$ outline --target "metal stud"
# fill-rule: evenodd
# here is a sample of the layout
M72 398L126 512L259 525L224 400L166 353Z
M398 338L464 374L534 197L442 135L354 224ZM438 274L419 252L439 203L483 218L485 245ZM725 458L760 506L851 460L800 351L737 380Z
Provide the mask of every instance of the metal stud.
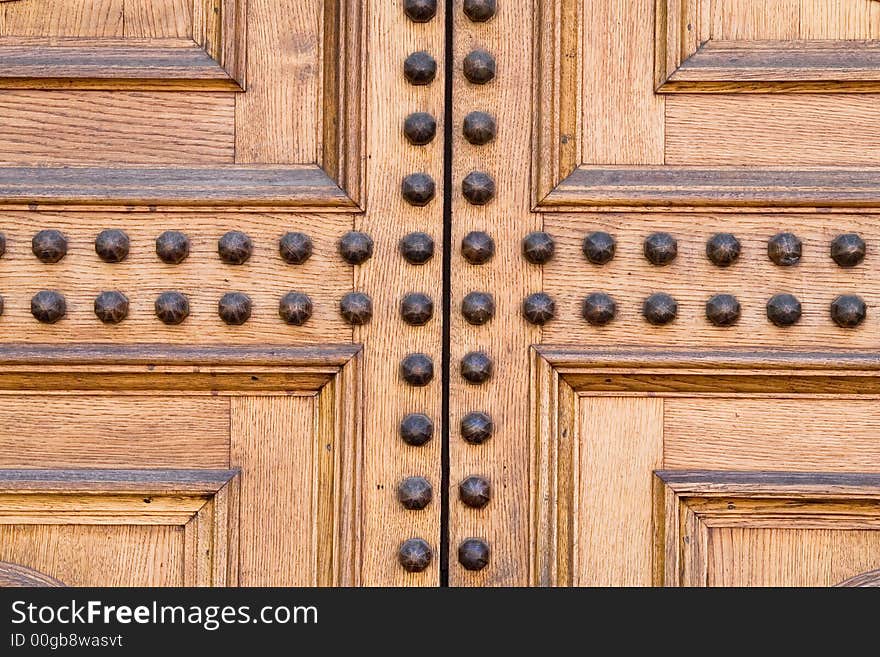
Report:
M421 265L426 263L433 257L435 247L434 240L427 234L423 232L412 232L402 238L399 244L399 251L406 261L414 265Z
M413 386L420 387L427 385L431 382L434 376L434 368L432 359L424 353L414 353L408 355L401 361L400 368L400 374L404 381Z
M405 570L412 573L422 572L430 565L433 555L430 545L424 539L418 538L411 538L402 543L398 551L398 561Z
M490 558L490 549L487 543L483 539L475 538L468 538L459 545L458 552L458 559L460 564L466 569L470 571L479 571L485 568L489 564Z
M252 300L248 295L238 292L231 292L223 295L218 304L218 313L220 317L226 324L233 325L242 325L250 318L252 311Z
M156 240L156 252L158 257L166 264L179 264L187 258L190 252L190 242L188 237L183 233L176 231L166 231L159 236Z
M303 293L294 291L286 294L279 302L279 315L284 322L291 325L300 326L306 323L313 313L313 305L309 296Z
M583 241L582 249L587 260L593 264L600 265L606 264L614 258L616 250L616 242L613 236L604 231L596 231L588 234Z
M361 292L352 292L345 295L340 302L340 312L343 318L349 323L353 325L364 325L368 323L372 317L373 309L371 298L367 295Z
M735 296L728 294L718 294L711 297L706 303L706 317L713 325L721 327L728 327L733 325L739 320L741 313L741 307L739 302Z
M468 323L476 326L483 325L494 317L495 311L495 304L493 296L490 293L474 291L466 295L462 301L461 308L462 315Z
M494 424L490 415L484 412L471 412L462 417L460 424L460 433L463 439L470 444L479 445L484 443L491 438L494 432Z
M830 308L831 317L836 324L843 328L854 328L858 326L865 320L867 313L867 307L863 299L856 295L841 295L834 299Z
M800 260L802 256L802 242L797 236L791 233L779 233L771 238L768 242L768 256L772 262L780 266L792 266L797 264Z
M481 509L488 505L491 499L491 484L487 478L481 476L471 475L459 483L459 498L465 505L472 508Z
M463 10L466 16L473 22L485 22L491 19L495 14L497 9L496 0L464 0L463 6Z
M777 326L782 327L787 327L796 324L800 319L802 315L802 306L799 300L794 296L790 294L777 294L770 298L766 305L766 311L768 319Z
M727 233L719 233L712 236L706 243L706 254L708 259L714 264L719 267L728 267L737 261L741 253L741 243L733 234Z
M475 84L483 85L493 80L496 75L496 62L493 56L488 52L484 50L474 50L465 57L463 63L463 72L466 79Z
M168 325L177 325L182 323L188 316L190 312L189 300L186 295L178 292L170 291L161 293L157 298L154 305L156 316L164 323Z
M38 321L48 324L54 324L63 318L66 314L67 309L65 297L60 293L52 290L43 290L34 295L31 301L31 313Z
M94 313L102 323L109 324L117 324L121 322L128 316L129 310L129 300L124 294L118 291L102 291L96 298L94 302Z
M414 22L419 23L424 23L433 19L437 12L437 0L404 0L404 11L408 18Z
M370 236L362 232L354 231L350 231L343 236L340 241L338 247L341 257L348 263L352 265L358 265L362 264L372 257L374 244Z
M300 265L305 263L313 254L313 242L309 236L300 232L289 232L282 236L279 242L279 255L286 263L294 265Z
M670 295L663 293L654 293L645 300L643 307L643 315L649 323L660 326L670 323L676 318L678 308L676 300Z
M461 252L466 261L471 264L478 265L483 264L491 260L495 253L495 244L493 238L486 233L481 231L474 231L469 233L463 238L461 246Z
M407 57L404 63L404 75L406 79L411 85L420 86L424 86L430 84L435 79L437 71L437 64L435 59L428 53L424 51L419 51L413 53Z
M431 419L427 415L420 413L412 413L405 416L401 422L399 429L399 433L402 440L408 445L418 447L426 444L432 440L434 432L434 425Z
M4 311L5 307L5 303L3 298L4 297L0 296L0 315L2 315Z
M523 301L522 308L523 315L529 323L541 326L555 317L555 303L551 297L545 293L541 292L530 295Z
M404 508L408 510L420 510L426 508L432 500L433 490L429 481L424 477L408 477L399 483L397 492L399 501Z
M486 112L474 111L466 115L463 122L462 129L463 135L468 142L474 145L480 146L485 145L494 140L497 134L497 124L495 118Z
M108 229L103 231L96 237L95 244L95 250L98 256L104 261L110 263L118 263L124 260L128 256L130 248L130 241L128 236L124 231L116 229Z
M462 193L465 198L470 204L478 206L486 205L494 198L496 189L494 180L490 175L484 172L475 171L468 174L462 181Z
M243 264L249 260L253 252L253 244L249 236L240 231L229 231L218 240L218 253L222 261L227 264L235 265L239 265Z
M837 236L831 243L831 258L841 267L848 268L857 266L864 260L866 253L866 242L857 234L850 233Z
M523 240L522 245L522 253L526 260L532 264L541 265L545 264L551 260L555 253L555 242L551 235L542 231L536 231L528 234Z
M7 243L6 244L6 239L5 234L1 233L0 234L0 256L1 258L4 254L5 255Z
M612 297L607 294L600 292L595 292L588 295L584 300L582 306L582 315L589 324L596 326L602 326L606 325L612 321L616 315L616 303Z
M32 239L32 250L35 256L42 262L50 264L59 262L67 254L68 244L67 240L63 233L57 230L41 230Z
M422 326L428 323L432 319L434 307L432 299L428 295L421 293L411 293L402 298L400 309L402 319L408 324L414 326Z
M437 129L437 124L436 120L430 113L424 112L416 112L407 116L404 122L404 134L410 143L417 146L426 145L432 142L436 135Z
M414 173L404 177L401 187L401 192L404 200L411 205L417 207L423 207L429 204L435 196L436 190L436 186L432 177L425 173Z
M462 377L471 384L481 384L486 382L492 377L494 366L493 362L489 355L482 351L475 351L467 354L461 359L460 368Z
M658 232L650 235L645 239L644 246L644 256L651 264L659 266L664 266L673 262L677 256L677 242L673 236L668 233L662 232Z

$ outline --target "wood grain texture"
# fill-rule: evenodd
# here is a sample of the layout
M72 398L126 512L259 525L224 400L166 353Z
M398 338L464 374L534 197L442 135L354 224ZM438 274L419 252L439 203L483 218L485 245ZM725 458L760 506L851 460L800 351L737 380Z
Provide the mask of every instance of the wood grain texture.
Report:
M749 40L764 39L785 40L798 38L800 33L801 0L773 0L769 3L765 0L713 0L712 5L712 39Z
M848 587L880 587L880 569L876 569L865 573L861 573L838 584L835 586Z
M66 0L62 3L29 0L24 2L5 3L0 9L3 19L0 23L0 35L5 36L87 37L124 37L124 24L125 0Z
M193 0L124 0L124 33L125 37L146 38L176 38L193 37Z
M64 584L58 580L35 570L18 565L6 562L0 562L0 588L7 587L19 588L24 587L55 587L64 586Z

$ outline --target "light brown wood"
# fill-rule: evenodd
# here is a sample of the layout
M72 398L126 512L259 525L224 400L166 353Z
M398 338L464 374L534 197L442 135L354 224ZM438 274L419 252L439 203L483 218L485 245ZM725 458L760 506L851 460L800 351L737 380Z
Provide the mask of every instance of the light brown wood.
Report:
M124 0L124 33L125 37L148 38L193 37L193 0Z
M56 579L32 569L6 562L0 562L0 587L55 587L63 586L65 585Z
M770 3L763 0L724 0L720 2L716 0L712 4L713 39L749 40L766 39L785 40L800 37L801 0L774 0ZM866 5L865 0L858 0L858 4ZM851 0L844 0L844 4L849 4Z
M79 37L122 37L124 33L125 0L66 0L62 3L43 0L29 0L24 2L6 3L0 10L4 14L1 35L24 36Z

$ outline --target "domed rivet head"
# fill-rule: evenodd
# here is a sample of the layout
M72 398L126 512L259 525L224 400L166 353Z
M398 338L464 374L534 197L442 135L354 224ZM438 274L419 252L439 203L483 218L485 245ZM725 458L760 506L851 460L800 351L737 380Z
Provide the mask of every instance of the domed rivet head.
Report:
M861 263L864 259L866 254L866 243L859 235L852 233L838 235L831 243L831 256L835 263L844 268L854 267Z
M303 293L293 291L286 294L279 302L279 316L287 324L298 326L305 324L312 315L313 311L313 305L309 296Z
M429 21L435 17L437 10L437 0L404 0L404 11L407 17L414 22L419 23L424 23Z
M404 542L400 547L398 551L398 560L401 565L406 571L414 573L423 571L430 565L433 555L431 548L427 542L420 538L412 538Z
M463 239L461 246L461 252L466 261L471 264L478 265L483 264L491 260L495 253L495 243L491 236L484 232L480 231L469 232Z
M492 359L485 352L479 351L467 353L461 360L460 369L462 377L471 384L481 384L487 381L492 377L494 366Z
M437 64L434 58L428 53L423 51L413 53L407 57L404 63L404 75L406 79L411 85L420 86L428 85L435 79L437 71Z
M867 309L865 302L859 296L853 295L840 295L832 303L830 309L832 320L839 326L843 328L854 328L858 326L866 319Z
M545 264L551 260L555 253L555 241L547 232L537 231L529 234L523 239L522 246L522 251L523 255L527 261L533 264L541 265Z
M484 172L472 172L464 178L462 185L462 193L467 201L473 205L480 206L485 205L491 201L495 195L495 183L491 176Z
M664 266L673 262L677 256L677 242L674 237L667 233L663 232L650 234L645 240L644 245L644 254L646 259L654 265L660 266Z
M352 292L345 295L340 302L340 313L347 322L353 325L364 325L368 323L372 317L373 309L371 298L366 294L359 292Z
M800 260L802 256L802 242L797 236L791 233L781 233L772 237L768 242L768 256L772 262L780 266L792 266L797 264Z
M543 292L533 294L529 296L523 301L522 308L523 315L529 323L541 326L555 317L555 303L550 296Z
M67 310L66 301L63 295L56 291L44 290L34 295L31 301L31 313L40 323L53 324L62 319L65 315Z
M484 22L490 20L495 14L497 9L496 0L464 0L463 6L463 10L466 16L473 22Z
M603 265L613 260L616 250L616 242L613 236L606 232L596 231L588 234L584 239L582 247L583 252L588 261L597 265Z
M488 545L484 540L477 538L468 538L459 545L458 552L459 563L466 569L470 571L479 571L485 568L489 564L490 558L490 550Z
M223 235L218 242L218 253L222 261L227 264L235 265L239 265L243 264L249 260L253 252L253 244L249 236L240 231L231 231Z
M741 253L741 243L733 234L727 233L719 233L712 236L706 243L706 254L708 259L717 266L722 267L728 267L737 261Z
M128 256L130 248L130 241L128 236L124 231L116 229L108 229L103 231L96 237L95 244L95 250L98 256L104 261L110 263L118 263L123 261Z
M279 255L286 263L294 265L300 265L305 263L313 254L313 242L309 236L300 232L289 232L282 236L279 242Z
M1 258L4 254L5 256L6 248L6 239L5 234L1 233L0 234L0 256Z
M602 326L606 325L612 321L616 315L616 303L612 297L604 293L598 292L589 294L584 300L582 307L582 315L589 324L596 326Z
M794 296L790 294L777 294L770 298L766 305L766 311L768 319L777 326L782 327L787 327L796 324L800 319L802 315L802 306L799 300Z
M223 295L218 304L218 312L220 317L226 324L233 325L242 325L250 318L252 310L252 300L248 295L237 292L231 292Z
M654 325L664 325L670 323L676 318L678 308L676 300L670 295L663 293L654 293L645 300L643 307L643 315L648 322Z
M497 124L495 118L486 112L474 111L466 115L463 122L462 129L463 135L468 142L478 146L485 145L494 140L497 135Z
M402 440L408 445L418 447L426 444L432 440L434 432L434 426L432 421L427 415L420 413L412 413L405 416L401 422L399 429L399 433Z
M435 138L437 130L437 124L436 120L431 114L424 112L416 112L407 116L404 122L404 134L409 142L413 145L427 145Z
M407 295L402 299L400 309L402 319L408 324L414 326L422 326L428 323L432 319L433 315L434 305L432 300L428 295L421 293L412 293Z
M430 203L435 196L436 190L435 182L430 175L423 173L415 173L406 176L403 180L401 188L401 192L405 201L411 205L417 207L423 207Z
M482 444L491 438L494 432L494 424L490 415L484 412L470 412L461 419L460 426L460 434L465 441L471 444L477 445Z
M430 383L434 376L434 368L432 359L427 355L420 353L408 354L401 362L400 367L400 374L404 381L413 386L421 387Z
M350 231L342 237L339 243L339 252L342 258L348 263L352 265L358 265L362 264L372 257L374 244L372 239L365 233L354 231Z
M397 492L399 501L404 508L408 510L420 510L426 508L432 500L433 490L431 485L425 477L409 477L400 482Z
M719 294L711 297L706 303L706 317L713 325L721 327L728 327L733 325L739 320L741 312L741 307L739 302L734 295L727 294Z
M166 264L178 264L184 261L188 256L190 252L190 242L188 237L183 233L176 231L166 231L159 236L156 240L156 252L158 257Z
M124 294L118 291L104 291L97 296L94 302L94 313L102 323L109 324L117 324L121 322L128 316L129 310L129 300Z
M35 235L32 239L32 250L35 256L42 262L51 264L59 262L67 254L68 244L66 237L59 230L42 230Z
M464 58L463 65L463 72L466 79L475 84L483 85L489 82L495 78L496 74L496 61L490 53L484 50L475 50L470 53Z
M156 316L164 323L168 325L177 325L182 323L188 316L190 312L189 300L186 295L176 292L170 291L160 294L157 298L154 305Z
M484 292L471 292L462 299L461 310L462 314L468 323L479 326L484 324L493 318L495 311L495 303L492 295Z
M459 483L459 499L467 506L473 508L481 509L488 505L491 498L491 484L487 478L480 476L470 476Z
M403 237L399 244L399 251L406 261L414 265L421 265L426 263L433 257L435 247L434 240L427 234L423 232L413 232Z

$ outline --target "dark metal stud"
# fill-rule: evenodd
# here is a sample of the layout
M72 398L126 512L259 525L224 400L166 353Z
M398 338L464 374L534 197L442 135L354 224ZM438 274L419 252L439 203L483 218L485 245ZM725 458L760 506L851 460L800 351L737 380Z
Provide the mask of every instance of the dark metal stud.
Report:
M481 384L487 381L492 377L494 366L492 359L485 352L479 351L467 353L461 360L460 369L462 377L471 384Z
M1 233L0 234L0 256L1 258L4 254L5 256L6 248L6 239L5 234Z
M48 324L53 324L57 322L65 316L67 310L66 301L63 295L56 291L48 290L43 290L34 295L31 301L31 313L38 321Z
M313 313L313 303L309 296L303 293L294 291L286 294L279 302L279 315L284 322L291 325L300 326L306 323Z
M790 294L776 294L766 303L766 311L768 319L777 326L782 327L786 327L796 324L800 319L802 315L802 306L799 300L794 296Z
M0 315L2 315L4 311L5 307L5 303L3 298L4 297L0 296Z
M57 263L67 254L68 244L66 237L59 230L41 230L32 239L32 250L34 254L41 262L48 263Z
M471 172L462 180L462 193L467 201L473 205L479 206L486 205L494 198L496 189L494 181L490 175L484 172Z
M431 484L425 477L408 477L399 483L398 488L398 500L405 509L410 510L420 510L426 508L430 503L432 499L433 491Z
M541 265L545 264L551 260L555 253L555 241L548 233L541 231L537 231L528 234L523 240L522 245L522 251L523 255L527 261L533 264Z
M422 112L416 112L407 116L404 122L404 133L408 141L413 145L427 145L435 138L437 130L437 124L436 120L430 113Z
M834 322L839 326L843 328L854 328L858 326L865 320L867 313L867 307L864 301L858 295L841 295L834 299L830 308L831 316Z
M433 317L434 305L432 300L428 295L421 293L411 293L402 298L400 309L402 319L408 324L414 326L422 326L428 323Z
M463 10L466 16L473 22L484 22L490 20L495 14L497 9L496 0L464 0L463 6Z
M458 552L458 558L461 565L466 569L472 571L479 571L485 568L489 564L490 558L490 549L487 543L483 539L475 538L468 538L459 545Z
M427 415L420 413L412 413L405 416L401 422L399 429L401 439L408 445L418 447L426 444L432 440L434 432L434 425L431 419Z
M128 316L130 304L128 298L122 293L118 291L104 291L97 296L94 302L94 313L102 323L109 324L117 324L121 322Z
M612 297L607 294L600 292L595 292L590 294L584 299L582 307L582 315L589 324L596 326L603 326L611 322L616 315L616 303Z
M347 322L353 325L364 325L368 323L372 317L373 309L371 298L367 295L361 292L352 292L345 295L340 302L340 313Z
M231 292L223 295L220 300L218 306L218 312L220 317L226 324L233 325L242 325L250 318L252 310L252 300L248 295L237 292Z
M741 243L733 234L727 233L719 233L712 236L706 243L706 254L708 259L717 266L722 267L728 267L737 261L741 253Z
M481 509L488 505L491 498L491 484L485 477L473 475L468 477L459 483L459 499L467 506L473 508Z
M462 437L466 442L476 445L482 444L491 438L494 432L494 424L490 415L484 412L470 412L461 419L460 426L460 432Z
M678 308L676 300L670 295L663 293L654 293L645 300L643 307L643 314L647 321L654 325L664 325L670 323L676 318Z
M405 570L409 572L415 573L424 571L431 563L433 555L430 545L424 539L418 538L412 538L405 541L400 547L398 551L398 561Z
M491 260L495 253L495 243L492 237L486 233L481 231L474 231L469 233L463 238L461 246L461 252L466 261L471 264L478 265L483 264Z
M588 234L585 238L582 247L583 252L588 261L594 264L601 265L607 264L614 258L616 250L616 242L613 236L604 231L596 231Z
M309 236L300 232L289 232L282 236L279 242L279 254L286 263L294 265L300 265L305 263L313 254L313 242Z
M463 135L468 142L478 146L485 145L494 140L497 134L497 124L495 118L486 112L474 111L466 115L463 122L462 129Z
M231 231L223 235L218 242L218 253L222 261L227 264L235 265L239 265L243 264L249 260L253 252L253 243L249 236L240 231Z
M739 302L735 296L728 294L719 294L711 297L706 303L706 316L709 321L716 326L723 327L733 326L739 320L741 313L741 307Z
M116 229L108 229L103 231L96 237L95 244L95 250L98 256L104 261L110 263L118 263L123 261L129 255L130 245L130 241L128 236L124 231Z
M771 238L768 242L768 257L776 264L780 266L792 266L798 263L802 256L802 242L797 236L791 233L779 233Z
M372 257L374 244L370 236L364 233L355 231L350 231L343 236L339 243L339 253L346 262L352 265L358 265L362 264Z
M428 85L435 79L437 71L437 64L435 59L428 53L424 51L419 51L413 53L407 57L404 63L404 76L411 85L420 86Z
M423 207L429 204L435 196L436 190L436 186L432 177L425 173L415 173L406 176L403 180L401 188L401 192L404 199L411 205L417 207Z
M857 234L849 233L837 236L831 243L831 256L835 263L844 268L854 267L861 263L864 259L866 254L866 242Z
M496 62L493 56L488 52L484 50L474 50L465 57L463 63L463 72L466 79L475 84L485 84L493 80L496 74Z
M399 244L399 249L401 254L410 264L417 265L421 265L427 262L433 257L435 247L434 240L427 234L423 232L412 232L402 238Z
M169 291L161 293L157 298L154 305L156 316L164 323L168 325L177 325L182 323L188 316L190 312L189 300L186 295L178 292Z
M400 373L405 382L413 386L421 387L430 383L434 376L434 367L432 359L425 354L419 353L408 354L401 362L400 367Z
M461 310L462 314L468 323L479 326L484 324L493 318L495 311L495 303L492 295L484 292L471 292L462 299Z
M429 21L434 18L437 12L437 0L404 0L404 11L408 18L414 22L419 23L424 23Z
M644 246L644 252L645 258L654 265L660 266L664 266L673 262L677 256L677 241L670 233L658 232L650 235L645 239Z
M542 325L549 321L555 317L555 303L553 299L545 293L541 292L530 295L523 301L522 308L523 315L528 322L537 325Z
M190 252L190 242L188 237L183 233L176 231L166 231L159 236L156 240L156 252L158 257L167 264L178 264L184 261L188 256Z

